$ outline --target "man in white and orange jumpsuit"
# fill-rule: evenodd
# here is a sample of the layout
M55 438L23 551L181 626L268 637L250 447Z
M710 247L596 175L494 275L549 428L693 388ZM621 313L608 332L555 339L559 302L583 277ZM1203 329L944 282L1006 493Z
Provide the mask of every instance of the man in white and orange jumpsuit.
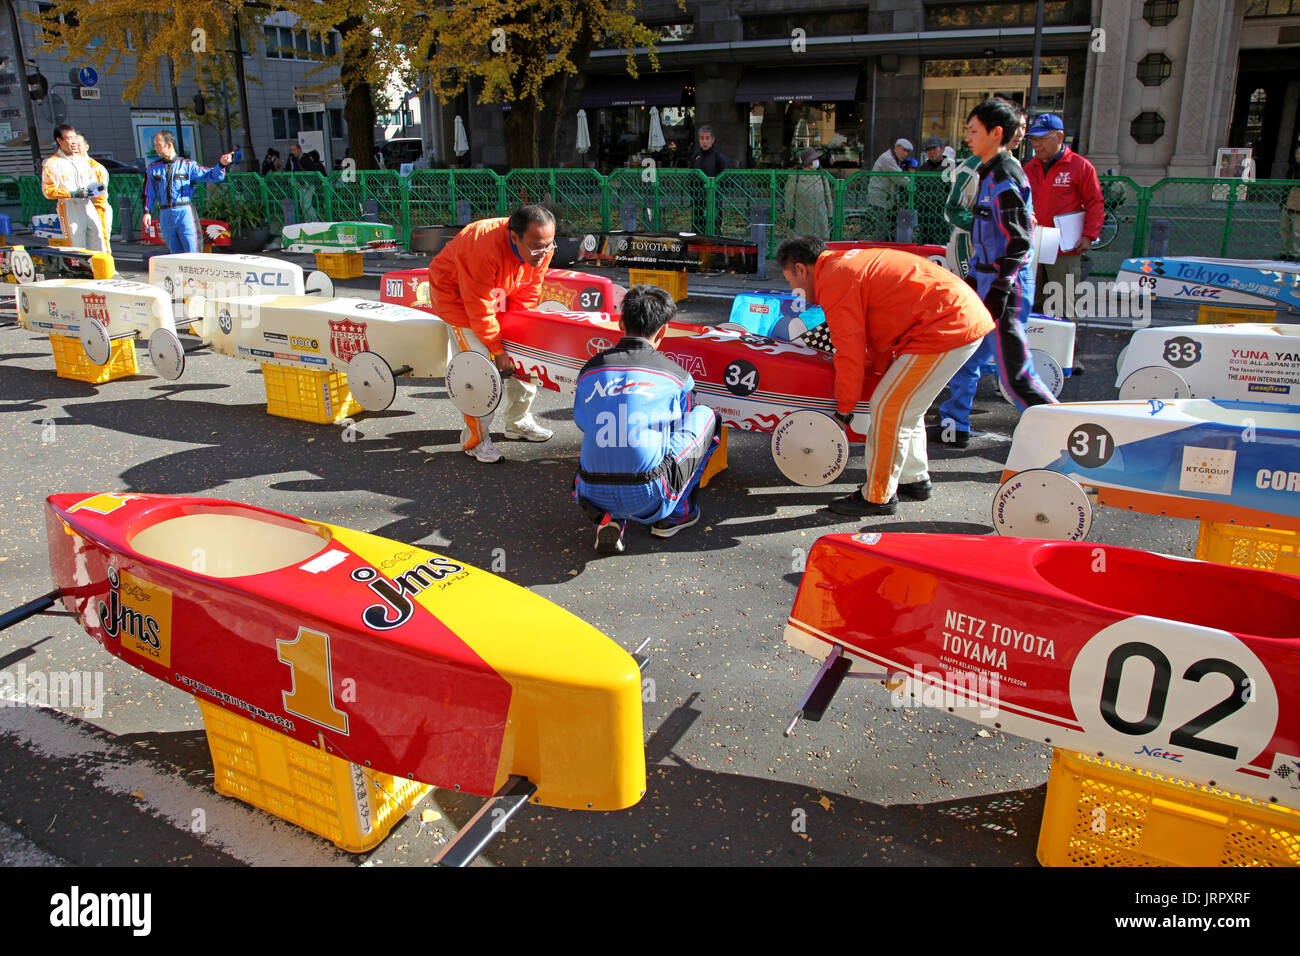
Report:
M503 349L496 313L504 311L509 296L512 308L534 309L540 300L540 288L555 250L555 221L550 211L539 205L520 206L510 217L479 220L468 225L432 259L428 271L431 304L435 313L451 327L451 343L457 352L473 350L488 356L502 373L512 370L514 365ZM551 439L553 432L537 424L530 414L537 387L517 377L507 377L504 384L505 438L541 442ZM466 416L460 442L465 453L483 462L498 462L503 456L490 439L492 415L480 418Z
M995 325L977 294L962 279L919 255L888 249L827 251L823 240L801 235L784 241L776 256L790 287L824 312L834 348L836 420L846 431L854 407L862 398L865 374L870 371L884 373L870 397L870 423L865 433L866 480L860 490L829 503L833 512L854 517L895 514L899 496L924 501L931 495L923 417L934 399Z
M79 134L77 138L78 154L85 158L93 181L102 184L102 191L92 197L92 203L99 219L102 223L105 243L104 252L111 253L110 245L113 220L113 213L108 197L109 175L105 167L90 155L88 144L84 136Z
M106 194L106 183L98 181L85 155L80 152L77 132L71 125L61 124L54 129L54 136L58 150L44 162L42 173L42 189L46 199L58 200L58 210L64 238L71 247L101 252L108 252L108 227L106 221L94 204L94 198Z

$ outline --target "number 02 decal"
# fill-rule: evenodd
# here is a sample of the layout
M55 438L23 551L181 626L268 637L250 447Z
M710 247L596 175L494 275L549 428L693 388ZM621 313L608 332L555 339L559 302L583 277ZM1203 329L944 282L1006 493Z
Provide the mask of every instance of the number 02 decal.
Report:
M1259 756L1275 736L1280 708L1277 693L1268 671L1246 642L1226 631L1150 617L1131 617L1104 628L1087 641L1070 669L1070 696L1075 715L1087 736L1127 753L1166 762L1212 769L1216 773L1246 765ZM1187 601L1194 605L1199 598L1189 592Z
M348 734L348 715L334 707L329 640L329 635L301 626L293 641L277 641L279 660L290 665L290 690L282 692L283 706L287 712L344 734Z

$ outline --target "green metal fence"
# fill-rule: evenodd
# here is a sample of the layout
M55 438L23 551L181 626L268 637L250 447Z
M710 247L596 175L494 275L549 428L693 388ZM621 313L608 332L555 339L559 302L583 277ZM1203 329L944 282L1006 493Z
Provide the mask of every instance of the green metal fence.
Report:
M577 234L631 227L638 231L691 232L745 239L753 221L768 224L769 255L794 230L820 224L827 196L830 204L827 239L895 241L899 210L916 211L915 243L944 244L949 233L942 212L948 189L941 174L860 171L841 179L825 171L729 170L712 179L695 169L617 169L605 177L590 169L516 170L502 177L489 170L420 170L405 178L394 171L344 172L324 177L315 173L231 174L226 189L239 198L260 206L274 233L281 231L286 200L296 221L361 219L373 200L380 221L393 225L408 243L414 226L449 225L507 213L523 202L544 202L558 210L560 233ZM1147 254L1152 223L1163 220L1170 224L1168 254L1270 259L1280 256L1283 206L1295 182L1168 178L1146 188L1126 177L1101 177L1106 201L1102 238L1090 254L1093 275L1114 275L1124 258ZM0 189L16 193L25 223L35 214L54 212L56 203L43 197L37 176L0 180ZM111 176L108 192L116 214L125 200L137 222L141 211L141 176ZM195 195L201 213L205 194L201 187Z

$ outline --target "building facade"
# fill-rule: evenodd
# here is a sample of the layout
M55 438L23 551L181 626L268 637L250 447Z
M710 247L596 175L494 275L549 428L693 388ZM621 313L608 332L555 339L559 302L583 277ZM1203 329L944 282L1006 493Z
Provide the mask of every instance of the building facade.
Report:
M637 166L648 156L667 166L687 163L698 124L712 125L720 147L738 167L788 167L803 148L818 148L824 168L867 168L901 136L918 147L932 135L962 151L965 117L986 95L1003 95L1033 110L1061 113L1070 138L1100 168L1150 183L1164 176L1212 176L1219 147L1252 146L1259 178L1281 174L1296 142L1300 89L1300 0L1045 0L1038 80L1032 78L1037 5L1033 0L978 2L959 0L823 0L813 8L783 0L688 0L685 11L673 0L643 0L641 19L657 31L659 70L653 73L644 54L638 80L625 72L622 49L596 49L568 101L551 105L557 136L557 165ZM500 168L504 160L499 107L467 105L472 130L469 163ZM585 111L593 148L579 155L575 143L579 108ZM666 140L663 149L648 150L652 107Z
M69 122L85 136L93 153L130 165L137 159L149 159L151 130L161 127L174 128L172 90L167 77L161 77L157 92L151 83L131 102L122 97L135 60L127 55L117 73L99 72L96 99L82 99L79 71L90 61L64 62L61 51L46 43L42 30L23 15L54 11L51 3L15 0L27 69L17 70L16 50L8 17L0 17L0 139L7 141L28 129L19 85L23 73L39 72L49 83L49 95L33 106L41 156L48 156L53 149L52 130L58 123ZM338 69L313 74L322 59L338 47L338 34L310 35L287 13L270 14L260 32L242 37L252 137L259 162L271 146L287 158L289 145L302 133L316 133L326 160L342 158L347 144L340 90L310 97L307 89L325 83L337 86ZM194 96L201 91L191 72L177 87L186 144L197 161L210 165L231 146L225 119L229 112L235 145L242 144L239 101L234 82L206 82L203 116L193 116ZM6 148L3 173L32 173L29 148ZM233 46L229 36L218 41L223 51ZM300 111L299 105L311 106L311 111ZM226 52L227 67L234 57Z

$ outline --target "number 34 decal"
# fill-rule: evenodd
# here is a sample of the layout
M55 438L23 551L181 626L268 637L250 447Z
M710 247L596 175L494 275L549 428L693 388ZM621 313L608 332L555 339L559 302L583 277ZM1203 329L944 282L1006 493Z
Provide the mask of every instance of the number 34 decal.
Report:
M1261 661L1243 641L1226 631L1146 617L1132 617L1116 623L1095 634L1081 650L1071 670L1070 695L1075 714L1089 736L1110 739L1121 750L1117 757L1145 752L1185 764L1231 764L1232 769L1250 763L1268 746L1276 731L1280 705L1272 680Z

